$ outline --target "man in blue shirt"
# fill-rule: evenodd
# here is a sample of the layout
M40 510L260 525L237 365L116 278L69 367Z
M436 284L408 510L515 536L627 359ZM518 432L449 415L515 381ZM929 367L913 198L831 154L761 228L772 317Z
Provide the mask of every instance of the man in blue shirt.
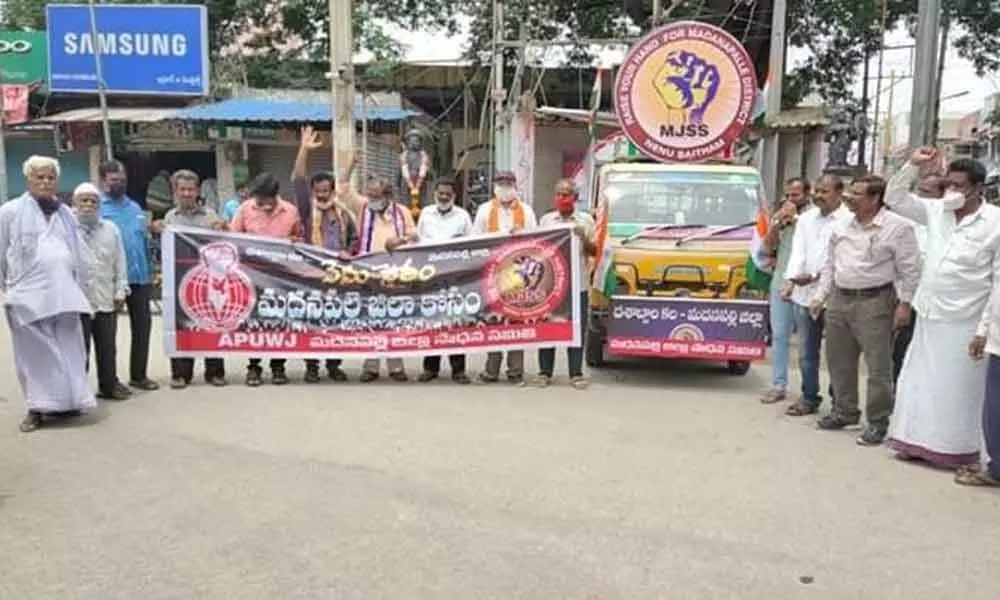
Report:
M130 292L126 299L130 325L131 341L130 348L129 385L142 390L157 390L159 385L147 376L151 323L150 301L153 289L153 271L149 256L149 233L162 228L162 223L150 223L141 207L127 195L127 178L124 164L113 159L100 165L99 173L104 193L101 204L101 217L111 221L118 227L125 250Z

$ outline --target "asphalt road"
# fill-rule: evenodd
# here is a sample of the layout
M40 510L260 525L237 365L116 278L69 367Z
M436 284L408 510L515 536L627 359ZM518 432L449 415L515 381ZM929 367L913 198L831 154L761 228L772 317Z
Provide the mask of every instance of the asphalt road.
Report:
M75 599L533 599L929 599L996 600L1000 594L1000 493L957 488L946 473L895 462L884 449L858 448L851 432L827 433L756 402L766 380L766 365L738 378L709 367L638 362L595 373L591 390L576 392L564 383L548 390L410 383L340 384L207 388L145 393L126 403L106 405L79 425L21 435L16 428L22 409L5 328L0 334L0 417L0 599ZM157 350L152 374L166 381L166 361ZM356 381L358 361L347 364Z

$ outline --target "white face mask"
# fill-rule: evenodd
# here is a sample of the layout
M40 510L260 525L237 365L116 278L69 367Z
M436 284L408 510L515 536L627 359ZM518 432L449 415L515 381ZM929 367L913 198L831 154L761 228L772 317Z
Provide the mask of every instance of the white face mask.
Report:
M447 213L452 209L453 205L453 201L449 199L445 201L437 200L435 205L440 213Z
M516 192L514 187L502 185L494 186L494 193L499 200L506 203L514 199Z
M942 204L943 203L945 210L950 210L952 211L960 209L965 204L966 200L965 196L961 193L954 190L947 190L941 200Z

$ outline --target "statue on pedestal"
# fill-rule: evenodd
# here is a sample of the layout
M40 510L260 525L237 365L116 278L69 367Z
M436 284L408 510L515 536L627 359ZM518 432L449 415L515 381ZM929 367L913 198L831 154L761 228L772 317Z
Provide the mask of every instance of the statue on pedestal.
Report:
M831 122L827 127L823 140L828 144L827 153L828 157L824 172L841 175L856 175L857 167L848 165L847 158L853 144L859 138L858 121L847 109L841 109L835 112Z
M419 216L420 211L425 202L425 187L428 178L430 166L430 157L424 149L424 137L421 131L417 129L411 129L404 136L403 150L400 155L401 177L404 185L409 194L409 207L415 219Z

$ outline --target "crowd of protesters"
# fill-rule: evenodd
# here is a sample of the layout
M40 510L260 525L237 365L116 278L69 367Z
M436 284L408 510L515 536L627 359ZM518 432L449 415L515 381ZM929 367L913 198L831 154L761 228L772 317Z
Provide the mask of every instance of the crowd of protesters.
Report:
M958 484L1000 486L1000 464L985 459L1000 452L1000 208L984 201L983 189L987 174L983 165L972 159L955 160L944 168L938 150L920 147L890 180L867 175L847 182L834 175L823 175L813 187L801 177L787 181L784 200L772 216L767 237L774 269L770 297L773 357L771 386L760 399L765 405L790 400L785 414L798 418L819 413L823 401L820 382L821 349L829 372L830 410L816 421L821 430L839 430L866 421L856 442L873 447L886 440L901 461L919 461L955 471ZM801 393L791 394L788 375L792 334L797 335ZM859 406L860 357L865 364L865 407Z
M784 200L771 217L767 239L773 270L769 301L772 336L772 384L760 401L767 404L790 401L785 413L794 418L817 414L822 408L821 361L826 357L830 409L816 421L821 430L839 430L865 421L857 443L874 447L886 440L901 460L919 460L956 471L959 484L1000 486L1000 465L984 459L1000 453L1000 208L984 202L985 167L971 159L956 160L943 169L937 150L921 147L890 180L868 175L849 181L825 174L812 186L802 178L787 181ZM263 172L241 187L241 198L225 203L219 215L199 201L199 177L184 169L170 176L173 206L162 220L153 220L126 193L126 169L119 161L102 164L99 182L78 184L69 207L57 199L60 168L55 158L34 156L23 164L28 192L0 207L0 276L18 376L28 409L20 428L26 432L92 408L96 403L87 372L93 347L98 398L119 401L159 387L148 375L154 275L149 253L150 236L173 226L219 229L311 244L344 256L394 250L401 246L570 224L580 239L584 264L595 252L593 219L577 209L577 192L570 181L560 181L554 189L552 210L539 218L519 194L514 173L500 170L494 178L493 197L472 215L456 203L456 186L449 178L433 185L434 203L415 215L396 199L390 182L370 177L358 191L351 184L355 160L340 174L306 174L307 156L321 144L309 127L304 127L292 175L293 199L281 199L279 178ZM539 374L525 380L523 351L491 352L474 380L468 374L465 354L448 355L451 379L458 384L499 382L504 361L508 383L543 386L553 383L555 349L538 352ZM116 373L117 312L127 309L130 335L127 385ZM305 383L321 382L321 366L331 381L348 379L338 356L323 360L305 360ZM196 380L194 359L171 358L169 387L182 390ZM585 389L582 347L566 352L571 386ZM802 393L791 394L788 376L792 336L797 336ZM212 386L227 385L225 360L205 358L203 377ZM441 376L441 356L423 357L418 381L427 383ZM285 359L270 359L266 380L275 386L289 383ZM266 381L262 360L250 359L244 384L257 387ZM373 382L381 376L380 356L363 360L360 381ZM385 359L388 378L401 382L409 379L403 358ZM865 360L865 407L859 405L860 357Z

